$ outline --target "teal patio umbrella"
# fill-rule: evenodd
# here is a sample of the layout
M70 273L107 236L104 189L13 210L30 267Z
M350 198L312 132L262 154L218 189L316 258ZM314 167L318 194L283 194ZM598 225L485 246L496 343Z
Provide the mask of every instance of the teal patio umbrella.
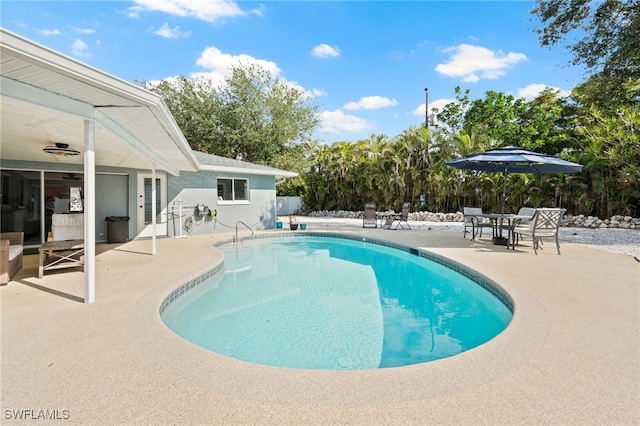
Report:
M504 177L501 214L504 214L506 195L506 177L507 173L556 174L561 173L577 173L581 172L583 166L579 164L563 160L555 157L542 154L512 146L506 146L471 155L447 162L445 164L459 169L486 172L499 173L503 173Z

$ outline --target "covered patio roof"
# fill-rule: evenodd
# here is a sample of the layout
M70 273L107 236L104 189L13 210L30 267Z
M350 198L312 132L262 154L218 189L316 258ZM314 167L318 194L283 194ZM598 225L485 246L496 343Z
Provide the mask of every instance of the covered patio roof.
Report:
M62 143L82 152L85 139L84 120L93 120L95 124L95 158L96 166L148 169L154 164L157 169L176 175L181 171L197 171L199 164L187 142L161 97L138 86L113 76L5 30L0 28L0 95L2 159L82 164L83 155L67 157L49 154L43 151L44 147Z
M153 180L157 169L177 176L182 171L198 171L199 164L191 149L161 97L138 86L120 79L10 32L0 28L0 69L1 165L10 160L82 165L84 172L84 238L85 304L95 301L95 179L96 167L114 167L151 170ZM76 151L77 155L53 155L42 150L58 144ZM151 209L153 231L151 253L156 254L155 213L155 184L152 188ZM41 206L45 195L41 194Z

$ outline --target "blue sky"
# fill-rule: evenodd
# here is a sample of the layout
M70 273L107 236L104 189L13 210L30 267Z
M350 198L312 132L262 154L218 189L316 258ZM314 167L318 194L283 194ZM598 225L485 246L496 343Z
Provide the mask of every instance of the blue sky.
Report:
M471 98L482 98L487 90L501 91L531 99L547 85L567 92L584 79L581 69L569 67L567 51L561 47L552 49L540 47L533 29L538 23L530 12L534 1L252 1L158 0L110 1L3 1L0 5L2 27L128 81L152 81L176 76L208 75L217 82L223 79L230 65L239 61L258 63L315 99L322 113L322 127L313 137L326 142L366 140L373 134L393 137L412 126L417 127L424 123L425 87L429 87L429 108L441 107L454 98L454 87L469 89Z

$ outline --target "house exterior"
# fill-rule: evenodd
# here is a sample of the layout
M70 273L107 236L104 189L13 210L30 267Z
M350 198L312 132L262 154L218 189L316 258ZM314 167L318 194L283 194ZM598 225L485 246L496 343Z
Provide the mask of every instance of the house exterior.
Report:
M296 176L298 174L269 167L199 152L194 152L199 164L199 170L195 172L183 172L178 176L169 176L167 189L169 202L167 214L168 235L177 236L188 234L202 234L235 231L237 224L245 232L247 226L255 230L271 229L276 227L276 185L279 179ZM192 226L188 226L187 220L191 220ZM203 209L207 210L209 214L204 214Z
M233 231L239 220L255 230L275 228L276 214L276 199L275 190L278 179L295 176L295 173L194 151L199 166L197 171L182 171L178 176L156 170L157 192L156 236L181 236ZM70 208L72 188L84 188L84 170L76 165L6 159L1 155L0 162L2 197L0 228L2 232L21 231L25 233L25 246L37 247L50 236L53 214L73 214ZM127 227L129 239L151 237L151 170L108 167L97 167L95 175L95 238L97 243L109 242L109 224L106 218L129 217ZM199 205L215 213L206 217L195 210ZM190 217L192 226L187 230L187 221Z
M21 231L25 233L25 246L37 247L52 237L60 219L81 228L85 246L85 302L93 302L95 285L95 244L108 241L113 218L125 219L129 239L150 237L152 254L156 251L155 237L232 231L240 221L254 229L275 228L276 216L275 186L278 180L297 175L291 172L192 151L164 102L158 95L0 28L0 132L1 212L0 227L3 231Z

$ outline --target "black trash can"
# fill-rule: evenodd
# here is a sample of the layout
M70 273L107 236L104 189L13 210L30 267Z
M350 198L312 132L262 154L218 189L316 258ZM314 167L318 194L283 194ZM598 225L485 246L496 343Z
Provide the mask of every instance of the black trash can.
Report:
M130 218L127 216L111 216L104 218L108 223L108 243L123 243L128 241L128 222Z

